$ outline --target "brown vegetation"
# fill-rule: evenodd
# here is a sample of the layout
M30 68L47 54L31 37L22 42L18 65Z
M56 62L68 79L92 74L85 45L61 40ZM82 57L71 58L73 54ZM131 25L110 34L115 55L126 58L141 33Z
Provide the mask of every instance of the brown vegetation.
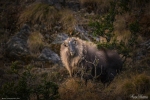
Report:
M120 83L121 84L117 86L116 91L115 90L116 95L121 96L124 98L129 99L130 97L130 95L139 94L140 94L144 95L149 96L150 82L150 77L145 74L140 74L136 75L131 75L130 78L125 79Z
M99 93L96 93L96 91L94 87L94 84L90 82L89 82L86 87L84 84L84 82L78 79L74 78L70 79L68 79L60 86L59 90L60 96L60 100L92 100L90 99L95 100L101 100L102 96L99 96Z
M58 16L57 10L52 6L47 5L49 4L39 3L35 3L31 5L22 12L19 18L19 22L18 23L22 25L24 23L31 23L33 25L37 23L43 24L48 26L46 27L49 29L53 28L52 27L52 26L56 21L59 15Z
M89 99L96 100L115 100L119 98L122 98L123 100L132 99L131 96L132 95L137 95L150 96L149 92L150 88L150 77L145 74L129 75L128 77L123 75L126 75L124 74L123 73L121 77L117 77L110 86L104 89L102 84L98 83L97 84L92 82L88 82L87 86L84 85L84 82L79 79L75 78L71 79L67 79L62 85L61 84L59 88L60 98L62 100L91 100ZM123 77L127 77L125 78L123 80Z
M38 55L39 55L43 47L46 46L46 43L44 43L44 39L40 32L35 32L31 33L31 35L29 37L28 42L27 40L29 48L33 54Z
M73 15L73 12L72 11L68 9L64 9L58 10L54 7L47 4L41 3L34 3L34 4L27 6L29 7L25 9L20 15L18 24L21 25L24 23L28 23L32 25L37 25L35 24L44 25L46 29L46 31L51 30L49 31L53 31L54 26L57 25L61 25L62 28L60 28L68 33L72 32L74 29L75 23L76 25L76 20Z
M65 10L60 11L60 16L61 14L60 21L64 30L65 31L70 34L72 33L76 25L76 23L77 23L72 11L68 9L63 9Z

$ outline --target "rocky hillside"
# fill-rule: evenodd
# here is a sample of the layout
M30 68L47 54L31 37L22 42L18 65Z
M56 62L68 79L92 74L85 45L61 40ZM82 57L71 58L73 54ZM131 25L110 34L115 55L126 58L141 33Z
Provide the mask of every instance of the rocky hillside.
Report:
M54 99L63 100L113 100L131 100L137 97L140 100L144 98L148 100L150 97L150 35L150 4L149 0L77 0L6 0L1 0L0 3L0 71L0 98L19 98L22 100L56 100ZM105 48L118 51L124 62L122 71L106 89L101 83L93 81L88 82L87 87L80 78L70 78L69 74L62 64L60 57L60 44L69 37L78 37L86 41L90 41L96 44L98 48Z

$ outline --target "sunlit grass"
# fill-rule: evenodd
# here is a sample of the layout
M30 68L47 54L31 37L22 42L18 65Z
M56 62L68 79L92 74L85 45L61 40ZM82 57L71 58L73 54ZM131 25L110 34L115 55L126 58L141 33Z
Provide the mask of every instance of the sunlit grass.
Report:
M84 83L84 81L79 80L81 79L74 78L70 78L72 79L67 79L59 88L60 99L63 100L101 100L101 96L99 96L99 93L94 92L96 91L95 84L94 84L90 82L88 82L87 87Z
M35 24L37 23L42 24L46 24L50 29L51 27L55 22L55 20L56 22L59 15L57 13L58 11L52 6L47 5L49 4L40 3L36 3L34 4L33 4L29 6L20 14L19 21L18 23L21 24L26 23L30 23Z
M29 37L28 41L26 42L28 42L28 46L31 52L36 55L40 53L41 49L46 45L43 41L44 38L43 37L41 33L37 32L35 32L31 33L31 35Z
M115 82L116 87L116 90L115 88L114 92L116 96L121 96L123 98L130 98L130 95L135 94L141 94L145 95L149 92L150 88L150 76L149 76L146 74L139 74L135 75L131 74L130 77L129 79L129 77L122 80L122 82L120 79L120 82L116 83L118 80Z
M77 24L77 22L74 16L72 11L68 9L63 9L65 10L61 10L60 13L61 17L60 18L60 22L61 22L64 29L64 31L65 29L67 33L71 33L74 29L76 24Z

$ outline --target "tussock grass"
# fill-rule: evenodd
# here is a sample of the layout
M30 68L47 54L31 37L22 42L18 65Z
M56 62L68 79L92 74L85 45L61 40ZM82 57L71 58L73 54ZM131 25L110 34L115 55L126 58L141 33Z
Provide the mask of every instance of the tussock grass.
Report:
M114 25L114 29L119 31L120 33L122 30L126 30L127 28L127 20L130 16L129 13L125 13L122 15L117 15L115 16L115 20L113 24Z
M101 96L100 96L99 92L96 91L100 88L95 87L95 84L91 82L88 82L87 87L84 82L84 81L79 80L81 79L74 78L70 78L66 80L59 88L60 100L102 100L101 98L103 97ZM99 87L101 87L100 85Z
M51 27L55 22L55 20L56 22L59 15L57 13L58 11L52 6L47 5L49 4L39 3L35 3L31 5L22 12L19 18L19 22L17 23L22 24L27 22L33 24L38 23L47 25L48 28L52 28Z
M61 19L60 17L60 22L61 22L64 29L65 31L66 29L66 32L71 34L74 29L75 26L77 22L76 19L75 19L72 11L68 9L64 9L60 11Z
M124 41L125 43L126 44L130 41L128 41L131 37L131 32L128 30L122 30L121 32L117 30L114 31L115 37L113 38L115 38L119 41L117 42ZM112 38L112 40L113 40L113 39Z
M127 29L127 25L128 27L127 23L128 25L127 20L128 18L129 20L129 16L130 17L128 13L124 13L123 15L117 15L115 16L115 20L113 24L114 28L114 32L115 36L118 41L123 41L127 44L129 39L131 38L131 33L129 29Z
M33 54L38 55L43 47L46 45L43 41L43 37L41 33L39 32L33 32L29 37L29 38L27 42L30 50Z
M49 4L39 3L35 3L31 5L23 11L20 15L18 23L18 24L22 25L20 24L28 23L34 25L38 24L40 25L44 25L47 29L48 30L53 30L53 29L55 25L59 25L60 26L61 24L62 28L60 29L63 29L69 33L69 32L73 30L76 23L76 19L75 19L72 11L68 9L64 9L58 10L52 6L47 5Z
M137 92L137 93L141 93L142 94L148 92L150 89L150 77L147 76L143 74L142 75L138 75L134 80L135 88Z
M143 37L139 35L137 38L137 43L141 44L142 43L144 42L144 38Z
M51 66L52 65L47 66L47 68L43 67L45 68L37 68L37 65L35 69L34 67L31 72L32 73L37 76L40 78L38 79L42 79L44 75L45 76L46 75L47 76L47 80L50 80L59 84L62 84L63 81L66 80L67 76L68 78L68 73L66 69L63 67L61 67L57 65L53 65Z
M117 84L116 88L114 93L116 94L114 95L121 96L123 98L130 98L130 95L137 94L147 94L150 90L150 76L149 76L145 74L140 74L136 75L131 75L131 77L129 78L127 78Z

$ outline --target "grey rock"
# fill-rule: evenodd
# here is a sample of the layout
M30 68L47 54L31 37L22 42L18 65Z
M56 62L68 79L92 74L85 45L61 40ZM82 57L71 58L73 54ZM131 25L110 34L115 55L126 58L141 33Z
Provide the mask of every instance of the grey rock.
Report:
M8 57L20 58L21 56L25 56L30 54L29 50L28 49L27 43L28 37L30 34L30 27L28 25L24 25L20 31L20 32L13 36L6 44L6 55L10 56Z
M56 3L54 6L56 9L61 10L62 8L62 7L60 3Z
M75 27L75 32L78 33L79 33L79 37L82 39L86 40L91 41L89 37L87 36L89 36L87 31L85 31L83 27L78 25L76 26Z
M98 36L94 36L93 34L89 34L89 32L85 30L82 26L77 25L76 27L75 25L75 29L76 33L79 33L79 37L82 39L89 41L93 41L92 40L99 42L100 40Z
M59 56L57 55L59 54L57 54L48 48L47 47L43 49L39 57L40 60L45 61L49 61L55 63L61 63L61 60Z
M145 42L140 45L143 46L147 48L148 50L150 46L150 39Z
M144 56L148 56L146 55L150 53L150 39L145 42L140 44L140 50L136 53L135 58L135 60L140 60L144 58L146 57Z
M79 11L80 9L80 3L76 0L72 1L70 1L66 3L66 6L70 9L74 11Z
M68 35L64 33L59 33L61 34L58 34L52 43L53 44L59 44L63 43L63 41L67 39L69 36Z
M138 52L136 56L136 60L141 60L144 56L143 51L142 50Z

